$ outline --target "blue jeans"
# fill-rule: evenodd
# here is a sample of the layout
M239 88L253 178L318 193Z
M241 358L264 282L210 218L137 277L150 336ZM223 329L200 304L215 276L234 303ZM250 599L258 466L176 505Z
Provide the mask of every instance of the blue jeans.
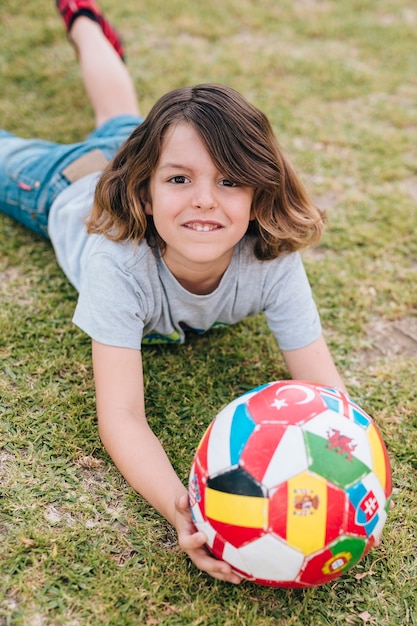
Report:
M104 158L110 160L135 128L144 120L136 116L124 115L109 120L90 134L83 142L65 145L36 139L23 139L0 129L0 211L20 222L33 231L47 237L47 226L49 210L54 200L71 182L62 171L82 156L99 149Z

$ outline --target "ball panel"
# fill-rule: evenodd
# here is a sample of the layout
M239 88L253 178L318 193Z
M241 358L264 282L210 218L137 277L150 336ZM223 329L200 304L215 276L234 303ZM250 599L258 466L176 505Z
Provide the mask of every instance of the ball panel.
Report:
M288 496L287 519L287 533L286 537L288 544L296 548L306 555L321 549L325 543L327 516L327 482L322 478L305 472L290 479L287 484Z
M242 467L237 466L232 468L217 475L212 476L207 479L207 486L211 489L227 493L245 496L249 496L262 497L266 495L266 488Z
M224 541L229 543L234 547L239 548L261 537L265 534L265 529L262 527L256 527L252 528L239 525L228 524L217 520L210 520L210 524L216 533L222 537Z
M246 470L249 473L260 482L263 482L265 473L269 464L271 458L280 441L285 433L285 428L275 424L265 424L261 427L258 425L247 442L240 459L241 464Z
M230 438L230 457L232 466L239 463L242 452L255 427L255 423L251 417L248 410L247 404L244 403L237 406L234 412L231 425Z
M366 541L358 537L342 536L328 546L334 558L340 560L339 562L332 560L331 564L327 562L324 569L325 573L329 572L333 573L337 569L340 571L346 571L356 564L362 556L366 548ZM346 564L341 562L346 560Z
M239 546L261 536L268 527L268 518L269 502L265 488L248 474L243 468L237 467L208 479L203 485L199 484L199 488L202 494L200 507L204 506L204 515L214 529L223 536L223 538L234 546Z
M304 443L303 432L298 426L288 426L285 431L279 444L271 458L262 481L270 490L278 484L304 471L308 468L308 464L307 451Z
M233 569L238 573L248 579L254 579L250 571L250 567L243 557L240 550L229 543L226 543L224 547L223 554L223 559L232 566Z
M303 428L303 431L313 433L327 440L328 449L333 451L350 461L356 459L369 468L372 463L372 458L370 446L366 432L363 428L348 419L344 415L336 414L328 410L309 421Z
M373 423L370 423L367 433L371 449L372 459L372 467L374 472L378 478L385 492L387 498L391 497L392 488L392 484L390 463L385 445L376 427Z
M342 533L347 529L349 500L344 489L342 489L328 482L327 485L328 491L326 529L325 544L328 544L333 541Z
M232 464L230 450L230 435L233 418L237 402L225 407L217 416L212 423L212 427L208 436L207 459L207 474L210 475L216 474L229 468Z
M244 546L239 551L246 564L250 564L249 572L257 579L277 581L294 581L305 558L302 553L290 547L284 542L270 534L262 537Z
M370 471L369 467L353 456L350 446L351 439L337 431L331 430L328 438L309 432L305 432L305 440L309 455L311 459L309 469L315 473L322 476L331 482L340 487L344 488L356 482L363 477Z
M223 492L207 488L205 494L205 509L206 515L213 525L217 522L237 526L244 528L267 528L269 505L269 499L262 497L257 497L240 495Z
M299 579L302 583L318 585L325 584L338 577L356 564L363 555L366 548L366 542L360 538L343 536L333 543L325 547L322 551L307 558Z
M286 482L285 482L270 492L269 497L270 503L269 526L269 530L277 535L285 541L287 537L287 521L288 499L288 487Z
M351 420L358 425L365 428L369 425L371 419L368 414L364 411L344 393L340 390L331 388L322 388L320 390L321 395L328 408L336 414L339 414Z
M247 410L247 403L251 396L256 392L252 391L236 399L223 408L212 422L210 430L206 433L205 437L207 440L207 458L206 462L207 474L212 475L218 473L227 469L234 464L234 460L239 457L240 453L239 451L244 448L245 442L255 424L253 422Z
M250 438L242 454L241 463L249 473L262 483L266 488L270 489L285 481L291 476L301 472L308 467L306 451L303 455L304 448L303 435L298 427L291 426L287 427L275 424L263 424L262 427L257 427Z
M387 500L384 492L375 474L371 473L360 482L347 489L348 496L354 508L355 514L354 523L364 528L368 537L372 536L379 538L386 519L386 514L385 507Z
M346 532L350 534L362 537L366 540L367 538L367 534L364 525L358 525L356 521L356 508L348 498L348 515L346 527Z
M255 421L259 424L271 422L285 424L301 424L310 419L315 415L323 411L326 406L321 396L313 385L307 383L290 381L279 381L271 384L250 398L248 404L250 413Z
M371 422L371 417L364 412L360 407L351 401L350 409L353 421L357 424L365 428L367 428Z
M344 414L343 405L343 400L341 394L337 390L330 388L320 388L320 394L329 410L337 414Z

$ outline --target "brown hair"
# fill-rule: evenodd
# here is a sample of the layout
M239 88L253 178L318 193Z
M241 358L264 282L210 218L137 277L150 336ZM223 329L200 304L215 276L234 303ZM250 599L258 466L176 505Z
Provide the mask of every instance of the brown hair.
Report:
M115 241L130 240L138 242L145 237L149 244L164 250L164 243L157 234L151 217L145 214L143 199L147 198L149 182L160 157L162 144L166 131L171 125L181 122L189 123L198 132L217 168L233 182L254 188L252 215L247 234L253 238L255 255L262 260L273 259L282 253L296 250L318 241L322 233L324 222L323 214L309 200L301 183L288 160L282 153L267 117L232 88L216 84L203 84L198 86L180 88L166 94L156 102L144 122L136 128L104 171L97 185L94 206L86 221L88 233L101 234Z

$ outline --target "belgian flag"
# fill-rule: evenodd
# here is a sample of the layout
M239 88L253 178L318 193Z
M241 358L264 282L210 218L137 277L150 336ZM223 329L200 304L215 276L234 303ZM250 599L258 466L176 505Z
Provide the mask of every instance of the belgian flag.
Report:
M224 531L224 525L244 529L256 529L255 536L268 528L269 512L269 501L263 487L241 467L236 467L215 477L208 479L205 492L205 509L206 515L214 527L220 530L219 525Z

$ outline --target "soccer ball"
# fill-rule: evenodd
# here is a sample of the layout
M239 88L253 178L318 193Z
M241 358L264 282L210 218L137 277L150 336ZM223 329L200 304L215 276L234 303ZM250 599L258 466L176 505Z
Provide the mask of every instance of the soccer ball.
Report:
M236 573L258 584L285 587L308 587L324 584L343 574L358 562L380 537L387 515L392 487L390 466L385 446L376 426L369 416L345 394L338 390L306 382L293 380L272 382L252 390L232 401L215 417L202 438L193 460L189 481L190 508L195 526L206 534L208 548L216 557L229 563Z

